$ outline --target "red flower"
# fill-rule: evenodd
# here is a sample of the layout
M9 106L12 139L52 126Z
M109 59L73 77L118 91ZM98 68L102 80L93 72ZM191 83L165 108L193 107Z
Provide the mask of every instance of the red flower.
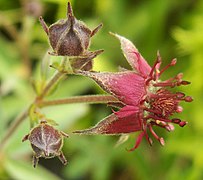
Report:
M179 119L169 119L172 114L182 112L183 108L179 105L180 101L192 102L192 98L180 92L173 93L168 89L177 86L191 84L187 81L182 80L182 74L179 74L173 78L163 81L159 79L162 73L171 66L176 65L176 59L173 59L170 64L161 70L159 70L161 63L161 58L158 52L157 54L157 58L153 66L151 68L146 61L131 42L125 38L118 35L114 35L121 41L121 48L128 62L134 70L132 71L126 71L115 73L109 73L89 72L81 71L81 74L90 77L94 80L107 92L119 99L122 104L122 108L118 111L105 118L92 128L79 131L75 131L75 133L86 134L110 134L114 135L141 131L141 132L136 141L135 145L131 150L137 149L144 135L151 146L152 141L148 134L148 131L164 146L164 139L156 134L153 129L153 126L159 126L171 132L174 128L171 123L179 124L182 127L188 123Z

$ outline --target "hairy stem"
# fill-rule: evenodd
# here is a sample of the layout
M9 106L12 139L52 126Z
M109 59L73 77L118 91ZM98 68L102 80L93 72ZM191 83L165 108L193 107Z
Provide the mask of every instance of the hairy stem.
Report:
M20 114L16 118L9 127L6 132L6 133L0 143L0 149L1 151L4 147L7 141L12 135L20 124L22 123L24 119L26 119L29 113L29 109L28 107L25 111Z
M51 88L52 88L54 84L60 80L60 79L65 74L59 71L50 79L50 80L47 84L44 89L40 95L35 98L39 100L40 100L44 98L48 93Z
M67 56L66 58L65 56L63 60L60 68L62 69L60 70L58 70L53 76L47 84L39 96L36 97L36 100L42 100L49 92L52 88L65 74L64 72L63 74L64 68L65 70L66 63L68 60Z
M34 102L32 103L35 103L41 100L48 94L51 89L61 78L65 73L63 73L63 68L64 70L67 61L67 57L64 57L64 58L61 65L61 71L56 72L44 88L39 96L36 97ZM30 105L29 108L24 111L23 113L16 117L9 127L0 143L0 150L2 150L3 149L5 145L8 140L16 130L18 127L29 114L29 111Z
M39 101L38 104L39 107L43 107L47 106L58 105L68 104L75 103L82 103L95 104L104 103L115 102L119 102L119 100L114 97L110 95L87 95L85 96L76 96L63 99L50 100L46 101Z

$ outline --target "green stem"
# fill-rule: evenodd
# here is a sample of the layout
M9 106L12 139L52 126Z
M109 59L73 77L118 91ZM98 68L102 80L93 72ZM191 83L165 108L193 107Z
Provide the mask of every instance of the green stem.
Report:
M26 109L23 113L16 117L9 127L0 143L0 150L2 150L5 146L5 145L8 140L16 130L18 127L29 114L29 110L31 106L31 104L28 109ZM34 102L32 103L36 103L41 100L48 94L51 89L60 79L65 73L63 73L64 68L67 61L67 57L64 57L64 58L61 65L61 71L59 71L56 73L54 75L47 84L40 95L36 97Z
M60 80L60 78L65 74L59 71L50 79L50 80L45 87L41 94L35 98L41 100L42 99L48 94L50 90L53 86L54 84Z
M44 98L49 92L52 88L65 74L63 71L64 71L66 64L68 60L67 56L66 58L65 56L60 67L60 69L58 69L58 70L53 76L47 84L39 96L36 97L36 100L40 100Z
M103 104L107 103L112 102L118 103L120 101L114 97L110 95L87 95L85 96L76 96L63 99L50 100L46 101L38 101L38 106L41 107L57 105L69 104L74 103L83 103L94 104L105 103Z
M25 111L20 114L16 118L9 127L6 132L6 133L0 143L0 150L4 150L3 149L7 141L12 135L20 124L22 123L24 119L26 119L29 113L29 109L28 107Z

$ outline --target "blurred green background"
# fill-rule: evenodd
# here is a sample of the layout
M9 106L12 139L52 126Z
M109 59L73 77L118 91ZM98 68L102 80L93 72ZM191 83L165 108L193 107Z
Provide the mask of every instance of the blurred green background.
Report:
M32 152L28 142L22 143L21 138L30 131L28 118L17 130L9 141L4 151L0 153L0 179L29 180L53 180L57 179L78 180L115 180L146 180L150 179L163 180L178 179L190 180L203 179L203 97L202 93L203 63L203 0L104 0L71 0L75 16L83 21L92 29L103 21L104 27L92 40L91 50L102 49L106 51L95 59L95 70L104 71L116 71L118 66L130 68L120 50L119 43L116 39L108 34L109 31L117 33L131 40L151 65L156 57L156 51L160 50L165 66L172 58L177 57L178 63L164 74L162 78L168 78L180 72L184 72L184 79L193 82L190 86L177 88L195 99L193 103L183 103L184 110L181 115L175 116L190 122L183 128L176 126L174 132L167 133L163 130L157 130L159 134L165 138L166 142L165 147L161 147L156 141L151 148L144 139L138 149L130 153L124 150L133 146L137 133L131 135L128 141L116 148L115 145L119 137L105 136L79 136L70 133L74 130L86 128L93 125L112 111L105 105L90 105L84 104L64 105L42 109L47 116L59 123L59 129L69 133L70 138L65 141L63 151L69 162L68 166L63 166L57 158L45 160L41 158L38 167L34 169L31 162ZM49 47L47 38L37 19L41 14L49 25L57 20L66 17L67 0L0 0L0 132L1 140L12 120L31 103L35 95L31 85L31 79L38 79L40 63ZM60 87L49 99L78 95L104 93L97 85L87 78L76 76L71 76L61 83Z

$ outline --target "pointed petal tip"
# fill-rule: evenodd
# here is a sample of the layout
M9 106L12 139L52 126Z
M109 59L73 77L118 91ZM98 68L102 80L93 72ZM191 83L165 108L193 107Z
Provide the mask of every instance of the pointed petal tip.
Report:
M70 2L68 0L67 11L67 15L68 17L72 17L73 16L73 12L72 7Z
M131 41L125 37L118 34L117 33L109 32L109 34L113 36L119 40L121 44L122 47L122 43L123 43L125 42L121 42L124 41L132 43L133 47L135 47ZM136 50L137 50L137 49L136 48Z
M104 49L99 49L101 50L97 50L92 53L95 53L97 55L98 55L104 52Z
M126 38L115 33L109 32L112 35L117 38L120 42L122 51L126 59L132 68L134 70L144 76L147 76L151 70L151 68L147 62L142 56L139 52L135 45L129 40Z
M118 39L119 40L121 40L121 38L124 38L116 33L110 32L109 30L109 34Z

